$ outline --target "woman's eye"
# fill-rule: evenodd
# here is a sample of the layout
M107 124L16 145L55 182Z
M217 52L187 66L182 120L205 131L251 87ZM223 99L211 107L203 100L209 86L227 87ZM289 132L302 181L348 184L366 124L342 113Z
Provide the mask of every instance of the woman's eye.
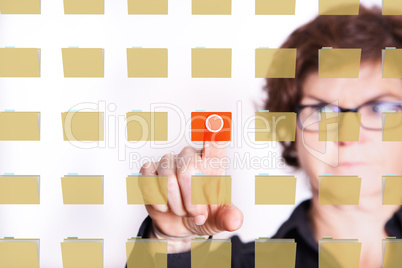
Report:
M397 112L402 112L402 104L396 104L398 105L394 105L393 111L394 110Z
M400 112L401 110L401 105L397 104L384 103L386 104L377 103L379 104L372 104L370 111L374 113L381 113L389 111L393 111Z
M382 110L380 106L381 105L376 104L372 105L372 106L370 110L371 111L375 113L377 113L381 111Z
M317 108L318 112L323 112L325 111L332 110L332 107L325 104L320 104L322 105L318 105Z

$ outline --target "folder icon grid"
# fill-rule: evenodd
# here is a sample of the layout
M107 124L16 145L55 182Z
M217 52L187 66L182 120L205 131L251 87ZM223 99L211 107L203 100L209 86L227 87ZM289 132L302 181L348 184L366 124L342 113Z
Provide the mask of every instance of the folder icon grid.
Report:
M230 239L196 239L191 240L191 268L202 268L206 267L213 268L231 268L231 255L232 248Z
M361 122L361 113L347 112L319 112L320 119L319 128L319 141L359 141L360 128Z
M100 48L62 48L62 57L63 63L64 77L74 78L83 77L104 77L104 49Z
M319 239L319 268L342 267L359 267L361 248L361 243L356 239L330 239Z
M383 127L382 134L382 141L402 141L402 112L385 112L383 113L382 114Z
M387 48L382 50L382 78L402 78L402 49L391 48ZM402 5L401 7L401 12L402 10Z
M3 14L41 14L41 0L0 0L0 13Z
M296 120L297 114L293 112L256 112L255 129L255 141L295 141L296 127Z
M0 238L0 267L10 267L39 268L40 250L40 239L28 239Z
M383 268L396 268L401 267L402 261L402 239L398 239L389 237L387 238L382 240L383 250L382 260Z
M319 72L319 78L358 78L359 76L360 65L361 55L361 49L333 48L324 48L319 50L319 62L318 66Z
M63 0L64 4L64 14L104 14L104 0Z
M329 175L320 175L319 178L319 205L358 205L359 203L361 184L361 180L358 176L352 175L354 176L346 175L341 176Z
M40 112L0 112L0 141L40 141Z
M163 15L168 14L168 0L128 0L128 14L139 15Z
M128 48L127 51L128 77L166 78L168 77L168 50L165 48Z
M295 78L296 68L296 58L297 48L286 48L276 49L264 48L256 49L255 68L255 78Z
M157 176L135 175L130 175L126 178L127 198L127 204L167 204L167 176Z
M295 10L296 0L285 0L281 1L271 0L255 0L255 15L295 15Z
M222 176L214 175L193 175L191 178L191 204L212 204L221 205L225 204L227 205L231 204L231 182L232 180L230 175L220 175Z
M70 111L62 113L62 117L63 135L64 141L104 141L104 128L103 124L104 118L104 112L80 112Z
M319 15L358 15L359 13L359 8L360 0L335 0L337 1L329 0L319 0Z
M192 0L192 14L195 15L231 15L231 7L232 3L231 0Z
M192 70L192 78L231 78L232 54L232 49L220 48L191 48Z
M63 200L63 204L104 204L104 176L100 175L67 175L63 177L62 176L61 180Z
M255 268L275 267L288 268L294 268L296 263L296 243L294 239L270 239L260 238L255 240Z
M63 264L63 268L84 268L88 267L99 268L103 268L103 253L104 243L103 239L84 239L72 238L68 238L61 242L61 247Z
M37 48L0 48L0 77L41 77L40 65L41 67L41 49ZM11 1L17 1L13 0Z
M382 200L382 204L385 205L402 205L402 176L392 175L385 175L387 176L382 176L382 194L383 192Z
M40 175L0 175L0 204L40 204Z
M272 204L281 205L288 205L295 204L296 188L296 177L288 175L255 175L255 204L258 205L266 204L267 205L274 205Z
M167 268L167 239L133 238L127 240L126 245L127 268L145 267L162 268Z
M168 141L168 121L167 112L129 112L126 114L127 122L127 137L128 141Z

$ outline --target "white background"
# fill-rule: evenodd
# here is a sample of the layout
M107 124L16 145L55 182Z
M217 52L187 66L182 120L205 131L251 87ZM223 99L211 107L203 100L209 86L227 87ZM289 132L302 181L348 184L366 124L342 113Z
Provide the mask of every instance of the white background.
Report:
M255 2L250 0L232 0L232 15L191 15L191 0L169 0L169 15L127 15L127 0L105 0L105 15L64 15L62 0L42 0L42 15L0 15L0 46L31 47L41 48L41 78L0 78L0 110L11 109L18 111L41 111L41 142L0 142L0 173L12 172L18 175L41 175L40 205L0 205L0 237L11 236L18 238L40 238L40 267L62 267L60 241L69 236L77 236L81 238L104 238L104 267L124 267L126 257L125 242L130 236L136 236L140 225L147 214L143 206L127 205L125 180L127 175L138 172L141 161L151 158L155 159L169 152L179 153L182 147L192 144L180 133L189 133L188 121L191 112L197 109L212 111L229 111L233 113L234 128L229 156L233 159L235 154L272 161L269 167L254 166L242 167L232 165L227 173L232 175L232 200L243 212L245 217L243 227L236 232L246 242L262 236L272 236L284 220L288 217L295 206L258 206L254 205L255 175L259 173L288 174L292 171L278 167L278 157L269 152L279 153L279 145L272 143L260 143L256 145L252 133L246 138L245 124L263 104L266 94L261 90L265 80L254 78L255 49L259 47L278 47L293 30L318 14L318 0L296 0L296 16L254 16ZM63 141L61 114L74 106L97 108L100 103L99 110L106 113L106 141L91 149L80 148L75 144ZM169 112L169 142L130 144L125 141L124 115L131 110L153 111L152 104L163 107L155 110ZM105 49L105 78L63 78L61 49L69 46ZM63 205L60 178L69 173L78 173L82 175L104 175L104 205ZM232 79L191 79L191 48L199 46L210 48L232 48ZM127 78L126 47L139 46L150 48L168 48L168 78L151 79L139 78ZM307 178L298 172L296 204L310 196ZM360 1L369 6L373 4L381 5L381 1ZM214 237L230 237L229 232ZM107 110L104 106L117 109Z

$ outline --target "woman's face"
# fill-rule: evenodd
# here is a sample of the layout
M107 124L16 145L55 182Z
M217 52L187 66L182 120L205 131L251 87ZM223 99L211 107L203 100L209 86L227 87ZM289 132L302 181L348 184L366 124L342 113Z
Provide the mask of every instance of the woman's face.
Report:
M318 190L318 176L324 173L331 173L335 175L357 175L362 178L361 196L365 196L382 193L382 176L388 173L402 174L402 142L382 142L382 130L368 130L362 127L360 129L359 141L319 141L318 132L303 131L298 125L296 133L296 148L301 167L306 171L310 178L313 190ZM334 103L343 108L354 108L371 100L380 101L402 101L402 79L382 79L382 67L381 62L377 64L371 63L362 63L359 78L318 78L318 73L313 73L308 76L303 85L303 97L300 105L326 103Z

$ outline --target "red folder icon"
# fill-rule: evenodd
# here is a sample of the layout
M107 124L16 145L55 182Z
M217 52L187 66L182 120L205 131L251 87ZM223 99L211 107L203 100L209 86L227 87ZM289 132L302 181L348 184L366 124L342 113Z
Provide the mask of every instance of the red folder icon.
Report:
M191 141L231 141L231 120L232 122L231 112L192 112L191 115Z

